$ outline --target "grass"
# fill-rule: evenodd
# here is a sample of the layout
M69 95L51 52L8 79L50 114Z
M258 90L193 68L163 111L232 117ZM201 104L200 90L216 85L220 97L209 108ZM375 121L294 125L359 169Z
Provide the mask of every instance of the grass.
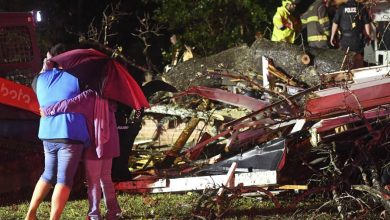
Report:
M141 195L124 194L118 194L118 200L121 206L124 218L125 219L183 219L191 215L192 206L198 195L190 193L181 195L175 194ZM67 204L61 219L78 220L76 219L84 220L88 209L88 200L70 200ZM23 219L28 209L28 202L24 201L16 204L0 207L0 220L16 220ZM37 215L38 219L49 219L50 205L50 201L44 201L39 208ZM102 212L106 211L102 203L102 205Z
M205 219L209 219L217 209L214 202L206 199L200 202L201 194L189 192L184 194L160 194L138 195L121 193L117 196L122 209L123 215L123 219L186 219L195 218L193 214L195 211L197 215L207 216ZM224 201L223 203L228 203L229 208L227 213L230 219L297 219L298 215L300 219L308 219L309 211L304 211L297 215L297 210L283 211L279 213L274 207L272 202L267 199L262 200L260 197L243 197L232 201ZM88 201L84 199L80 200L70 200L67 204L62 216L63 220L84 220L88 209ZM28 202L24 201L16 204L0 207L0 220L16 220L23 219L28 207ZM38 211L37 219L49 219L50 205L49 201L45 201L41 205ZM326 213L321 213L322 217L317 219L335 219ZM200 204L207 204L200 210L195 208ZM106 211L103 205L102 206L102 212Z

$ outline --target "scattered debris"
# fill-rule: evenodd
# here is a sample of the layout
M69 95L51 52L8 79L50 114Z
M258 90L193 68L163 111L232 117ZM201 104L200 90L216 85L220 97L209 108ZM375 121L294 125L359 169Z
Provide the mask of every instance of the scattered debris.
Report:
M382 167L390 161L384 153L389 146L389 93L386 88L390 78L390 66L386 65L350 70L327 72L318 75L317 85L310 86L300 78L292 77L288 74L279 70L272 59L265 57L258 62L263 62L265 74L253 76L243 74L229 68L206 69L201 74L222 83L213 87L201 86L192 86L182 92L174 93L169 104L157 103L144 113L151 118L155 117L172 116L165 123L170 124L179 122L184 126L170 126L162 132L167 135L176 133L174 144L160 148L155 141L145 147L152 152L160 152L160 156L150 156L148 160L134 157L130 161L130 168L135 176L133 181L117 183L116 188L120 191L145 193L177 192L214 189L219 191L210 195L215 199L226 193L240 195L244 191L249 192L255 188L274 200L272 193L288 190L308 192L297 195L296 202L313 193L328 191L338 201L343 199L346 192L363 191L364 187L351 187L363 181L376 192L384 192L383 186L387 184L379 181ZM153 133L149 130L141 129L140 134L144 139ZM241 113L228 116L222 112L234 110ZM348 210L339 202L340 211ZM376 163L376 169L368 168ZM366 179L376 175L378 179ZM166 108L170 110L157 110Z

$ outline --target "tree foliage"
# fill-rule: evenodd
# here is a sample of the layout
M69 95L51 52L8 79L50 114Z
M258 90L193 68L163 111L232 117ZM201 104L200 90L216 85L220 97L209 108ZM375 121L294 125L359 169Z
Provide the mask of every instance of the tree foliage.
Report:
M119 11L127 14L127 16L115 17L116 21L109 31L107 41L107 45L111 47L117 45L123 47L125 53L142 65L147 62L142 59L145 43L134 35L141 26L140 21L144 21L146 15L150 15L148 21L152 25L158 25L165 28L160 30L162 35L145 35L150 46L148 52L153 62L159 66L165 66L161 61L161 52L169 50L169 38L171 34L176 34L181 45L185 44L195 48L194 52L200 56L213 54L243 43L251 44L255 39L255 32L262 32L266 38L270 37L270 31L265 33L266 27L272 28L272 17L276 9L280 5L280 1L264 0L198 0L194 1L186 0L134 0L130 1L120 0L75 0L61 1L39 0L18 0L12 1L0 0L1 4L0 10L7 11L20 11L41 10L45 20L37 26L42 52L55 43L62 42L70 44L76 43L81 35L87 36L92 23L96 28L100 28L104 10L109 4L116 5L120 2Z
M272 17L278 4L271 0L201 0L193 1L171 0L153 0L160 5L155 11L154 18L157 22L163 23L171 33L179 35L184 43L195 48L195 52L202 55L207 55L215 53L242 43L250 43L254 41L256 32L264 33L267 27L272 27Z

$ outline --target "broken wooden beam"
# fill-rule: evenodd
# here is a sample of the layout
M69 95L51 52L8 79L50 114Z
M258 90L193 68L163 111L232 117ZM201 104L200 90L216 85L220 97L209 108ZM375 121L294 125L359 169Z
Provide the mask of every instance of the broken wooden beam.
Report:
M176 158L178 157L181 150L184 146L188 139L191 135L200 121L200 119L195 117L191 118L182 132L170 150L169 150L165 153L166 155L164 159L160 162L156 164L156 168L167 168L171 166Z
M141 180L130 181L124 182L120 182L114 185L116 190L137 193L160 193L179 192L194 191L208 189L218 189L225 183L226 179L226 175L211 175L209 176L188 177L182 178L163 179ZM239 173L234 175L234 188L242 184L242 186L272 186L277 184L277 171L258 171L260 172Z
M164 159L160 162L155 165L156 168L166 168L171 167L175 160L179 155L179 154L183 148L189 138L197 126L200 121L200 119L196 117L192 117L172 147L169 151L165 152L166 155ZM200 104L197 108L198 111L202 111L206 110L209 104L209 100L205 100L202 104Z
M308 190L308 185L282 185L275 187L275 189L284 190Z
M293 78L280 71L273 66L274 65L269 64L268 67L268 72L272 74L274 76L281 80L289 85L293 86L297 86L298 84Z
M236 169L238 164L235 162L233 162L226 176L226 179L223 185L224 186L231 188L234 186L234 175L235 169ZM221 196L224 191L224 188L222 187L218 190L217 195L220 196Z

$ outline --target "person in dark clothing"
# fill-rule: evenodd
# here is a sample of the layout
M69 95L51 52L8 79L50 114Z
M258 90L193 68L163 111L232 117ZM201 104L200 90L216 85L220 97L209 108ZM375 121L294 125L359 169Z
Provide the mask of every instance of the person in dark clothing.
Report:
M335 46L335 35L338 29L339 29L341 33L340 40L340 45L342 49L347 50L349 47L349 51L358 53L363 55L364 46L365 42L365 38L370 38L371 31L370 22L371 24L371 19L365 7L354 0L349 0L344 4L342 4L337 10L333 22L331 31L330 42L331 46Z
M301 21L303 26L307 28L307 40L310 47L319 48L329 48L328 41L330 34L330 22L328 14L327 6L330 2L327 0L316 0L309 8L301 17Z
M128 163L129 159L135 139L142 127L142 121L144 114L144 109L135 110L125 105L118 103L118 108L116 114L116 119L120 145L120 156L113 159L112 172L111 171L112 179L115 182L126 181L131 180L133 175L130 172ZM148 99L154 94L159 91L173 92L177 92L177 89L169 84L159 80L152 80L143 85L142 89L145 96Z
M142 120L143 110L137 111L134 110L129 107L119 104L118 109L116 113L116 119L119 138L120 150L120 156L113 159L112 170L111 174L113 182L127 181L132 179L128 164L129 159L135 139L142 127Z

